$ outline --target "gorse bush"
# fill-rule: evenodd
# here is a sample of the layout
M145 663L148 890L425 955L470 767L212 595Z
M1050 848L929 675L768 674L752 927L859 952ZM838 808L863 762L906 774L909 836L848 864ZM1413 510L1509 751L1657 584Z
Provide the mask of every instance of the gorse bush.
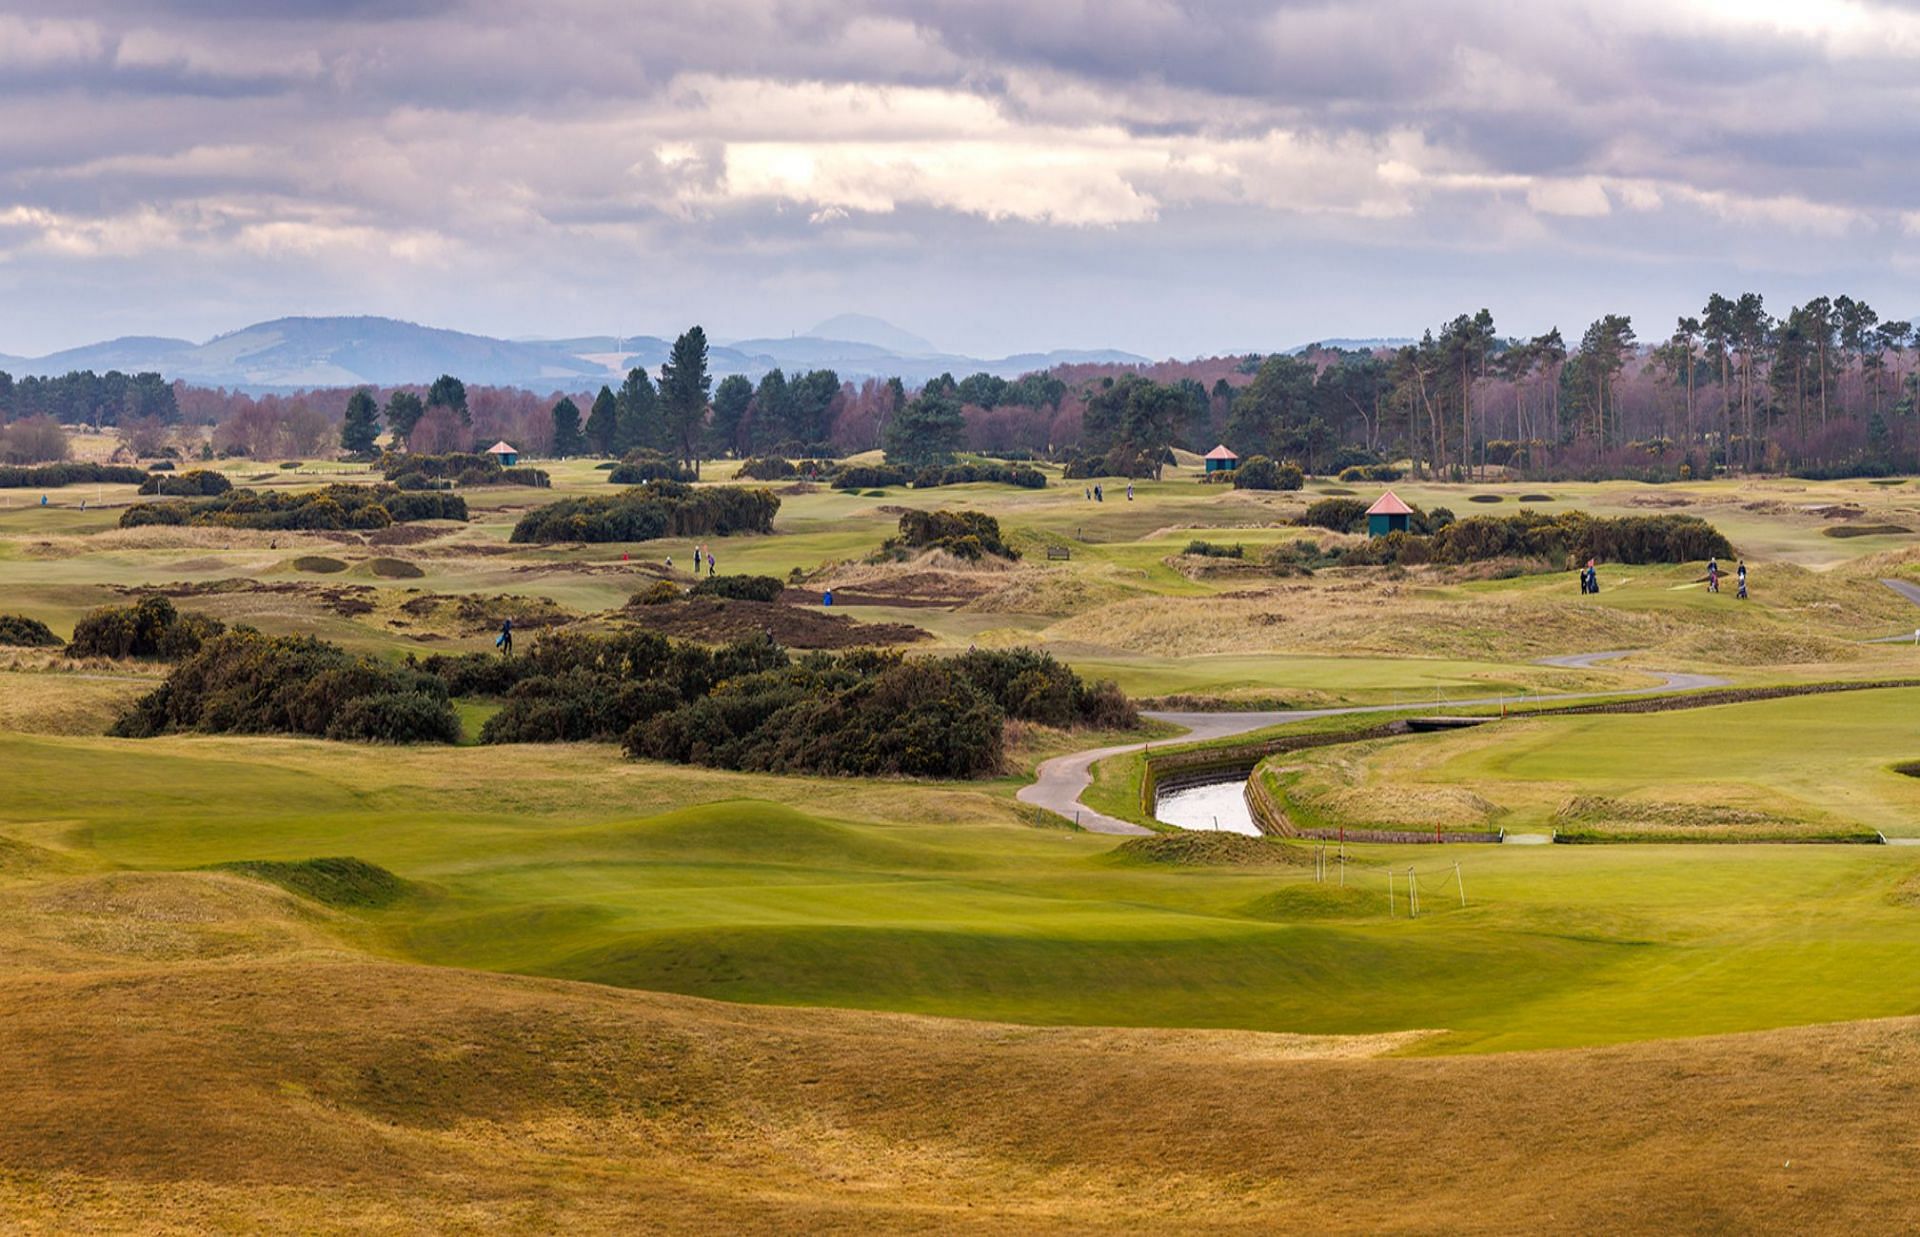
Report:
M942 549L964 559L976 560L987 554L1015 560L1020 554L1003 542L997 519L984 513L969 511L954 512L910 510L900 516L898 536L884 543L883 550L905 550Z
M780 505L779 499L767 490L727 486L697 488L664 480L632 489L618 495L564 499L525 513L516 524L510 538L516 543L644 541L667 536L721 536L747 532L768 533Z
M437 488L435 482L465 486L516 485L543 488L550 486L550 478L544 471L528 467L505 468L494 455L483 453L454 452L439 454L406 454L388 451L381 455L378 464L385 478L405 490L423 490Z
M709 575L698 579L689 591L694 596L713 596L731 600L739 600L769 603L778 601L786 589L784 582L775 577L752 575L719 576Z
M27 647L50 647L60 645L61 641L44 622L25 616L9 614L0 614L0 646Z
M119 526L174 525L216 526L279 531L377 530L392 524L432 519L466 520L468 514L464 498L443 492L409 493L390 485L333 484L318 490L299 493L264 492L240 488L210 499L136 504L123 511Z
M911 482L915 474L903 468L883 465L860 465L846 467L833 474L830 482L831 488L838 490L859 490L903 486Z
M119 737L139 738L173 732L228 733L278 733L393 742L454 742L460 731L442 680L413 666L383 664L310 637L271 637L246 628L212 637L174 669L159 688L138 700L111 731Z
M1401 480L1403 476L1403 471L1390 465L1380 464L1349 465L1338 472L1338 479L1343 482L1378 482L1389 483Z
M454 695L506 696L506 704L481 730L485 743L621 740L632 755L716 767L793 773L970 777L999 770L1004 722L1010 718L1058 726L1128 727L1138 723L1132 704L1110 683L1087 684L1049 655L1029 650L975 652L953 658L908 660L893 652L812 653L797 659L760 637L711 650L638 631L608 636L563 632L540 637L524 657L512 661L482 654L431 658L423 665Z
M1509 516L1472 517L1457 521L1433 534L1430 551L1433 562L1464 563L1503 557L1537 558L1565 566L1590 559L1629 564L1675 563L1734 556L1734 547L1715 527L1696 517L1672 514L1605 518L1576 511L1548 514L1525 511Z
M1295 522L1301 526L1317 527L1336 532L1365 532L1367 523L1366 514L1369 504L1354 498L1330 497L1313 501Z
M149 475L145 470L130 466L116 466L71 462L24 467L14 466L0 466L0 489L15 488L57 488L74 484L143 484Z
M230 479L221 473L210 470L196 469L174 475L150 474L140 484L138 493L142 495L156 495L164 497L207 497L225 494L234 488Z
M1022 466L967 464L957 464L944 467L922 469L914 475L912 484L915 489L937 488L943 486L971 483L994 483L1032 489L1044 488L1047 484L1045 474L1034 468Z
M131 606L98 608L81 617L66 650L70 657L149 657L173 661L195 654L205 641L224 632L224 625L210 616L180 613L166 597L149 595Z
M697 481L697 474L691 469L657 451L641 448L629 452L609 471L608 480L613 483L632 486L654 481L671 481L689 483Z
M764 481L774 481L790 479L798 476L798 469L784 457L747 458L740 466L736 474L741 478Z
M1244 548L1241 544L1225 545L1213 543L1203 540L1194 540L1189 542L1182 553L1192 556L1239 559L1244 557Z

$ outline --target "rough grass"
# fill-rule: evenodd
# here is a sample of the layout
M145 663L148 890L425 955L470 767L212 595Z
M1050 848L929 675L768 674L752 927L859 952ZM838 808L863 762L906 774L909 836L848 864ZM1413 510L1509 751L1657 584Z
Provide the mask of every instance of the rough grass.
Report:
M1162 865L1239 867L1256 866L1302 866L1312 861L1301 848L1267 839L1228 832L1177 831L1148 837L1133 837L1119 846L1110 854L1113 862Z

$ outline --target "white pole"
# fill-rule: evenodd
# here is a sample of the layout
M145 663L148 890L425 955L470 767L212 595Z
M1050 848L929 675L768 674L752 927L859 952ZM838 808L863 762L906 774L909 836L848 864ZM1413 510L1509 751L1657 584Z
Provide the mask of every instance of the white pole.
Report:
M1389 909L1390 917L1393 917L1395 912L1394 903L1394 876L1392 870L1388 869L1389 887Z
M1464 893L1464 885L1459 862L1456 861L1454 865L1461 906L1466 907L1466 901Z

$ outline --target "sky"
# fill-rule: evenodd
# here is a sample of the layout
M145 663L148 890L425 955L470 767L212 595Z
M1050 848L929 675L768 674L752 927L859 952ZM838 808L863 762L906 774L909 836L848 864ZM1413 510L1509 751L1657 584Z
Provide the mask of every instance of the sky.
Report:
M1838 0L1364 0L1339 4L1177 0L0 0L0 354L32 355L126 333L203 338L277 315L370 313L508 337L675 332L698 321L717 339L790 334L841 311L880 315L951 350L986 356L1062 347L1117 347L1156 357L1273 350L1322 338L1404 336L1485 305L1503 334L1578 331L1602 312L1630 312L1642 339L1660 338L1712 291L1760 290L1776 313L1815 294L1849 292L1891 317L1920 316L1920 4Z

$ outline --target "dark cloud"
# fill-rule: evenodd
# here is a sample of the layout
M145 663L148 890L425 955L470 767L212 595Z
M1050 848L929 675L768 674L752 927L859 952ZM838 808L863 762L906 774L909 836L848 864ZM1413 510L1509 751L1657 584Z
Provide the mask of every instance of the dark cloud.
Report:
M1382 302L1428 318L1454 300L1534 304L1536 280L1574 301L1660 287L1672 271L1778 270L1789 283L1821 260L1890 284L1910 260L1904 213L1920 200L1920 130L1908 122L1919 94L1920 1L1870 3L1829 31L1673 0L1512 5L1501 0L1050 0L707 0L697 6L582 0L16 0L0 13L0 352L25 352L104 334L99 287L118 287L113 330L148 330L176 315L206 331L279 312L367 309L515 333L593 327L634 312L741 319L724 333L772 331L872 300L871 289L958 348L1106 342L1152 351L1412 328L1362 319Z

